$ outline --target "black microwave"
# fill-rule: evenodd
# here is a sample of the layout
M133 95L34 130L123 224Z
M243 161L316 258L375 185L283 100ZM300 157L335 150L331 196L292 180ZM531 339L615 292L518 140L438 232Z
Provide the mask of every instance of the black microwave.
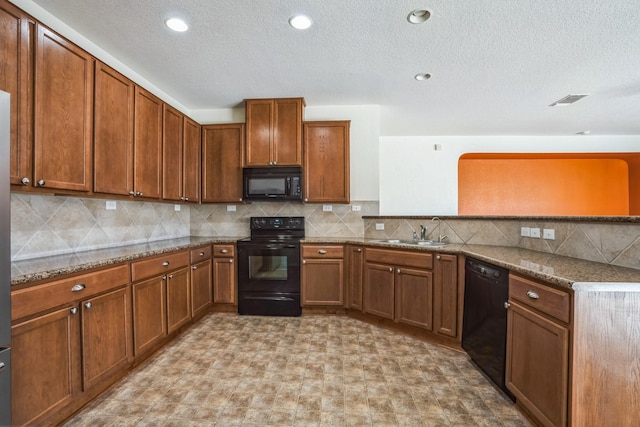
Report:
M271 167L267 168L243 168L243 200L247 201L284 200L302 200L302 171L300 167Z

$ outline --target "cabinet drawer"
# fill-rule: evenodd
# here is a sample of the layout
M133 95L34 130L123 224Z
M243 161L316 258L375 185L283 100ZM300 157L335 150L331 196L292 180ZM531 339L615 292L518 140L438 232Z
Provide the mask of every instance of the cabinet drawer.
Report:
M302 245L302 258L344 258L344 247L341 245Z
M395 251L380 249L368 248L366 250L366 261L378 263L427 269L432 269L433 261L431 253Z
M189 252L185 251L184 252L174 253L149 258L131 263L132 281L137 281L145 278L162 274L166 272L189 265Z
M190 260L192 264L197 263L204 260L210 259L212 255L212 249L211 245L191 250L190 253Z
M517 301L567 323L570 321L570 294L521 277L510 275L509 282L509 299Z
M128 265L127 264L99 271L62 279L12 292L11 296L12 306L12 319L17 319L48 310L67 303L90 297L94 295L129 283Z
M214 244L213 247L213 256L216 257L234 257L235 255L235 245L231 244Z

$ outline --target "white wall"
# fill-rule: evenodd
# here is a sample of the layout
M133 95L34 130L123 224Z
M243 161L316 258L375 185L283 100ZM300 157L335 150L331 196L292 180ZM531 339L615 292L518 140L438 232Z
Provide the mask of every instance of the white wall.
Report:
M467 153L496 152L521 152L525 153L546 152L640 152L640 136L557 136L553 137L535 136L426 136L422 137L380 137L380 215L458 215L458 160L461 155ZM434 151L434 144L441 144L442 151Z

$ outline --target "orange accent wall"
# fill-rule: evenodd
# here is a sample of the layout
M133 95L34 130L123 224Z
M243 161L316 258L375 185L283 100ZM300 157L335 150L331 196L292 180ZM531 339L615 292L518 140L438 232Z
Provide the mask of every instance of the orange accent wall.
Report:
M610 154L512 154L486 154L465 154L459 159L458 170L458 211L459 215L503 215L580 216L598 215L605 216L625 216L630 214L630 204L637 213L640 206L638 198L639 184L631 184L630 179L634 176L637 183L640 172L630 174L627 159L615 158ZM630 203L630 194L635 193L634 201Z

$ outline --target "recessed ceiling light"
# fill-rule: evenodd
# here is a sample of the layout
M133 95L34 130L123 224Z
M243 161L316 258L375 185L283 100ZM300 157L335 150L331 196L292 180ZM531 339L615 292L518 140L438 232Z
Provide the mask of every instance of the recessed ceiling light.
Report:
M170 18L166 20L165 19L165 24L172 30L178 32L184 32L188 30L188 24L183 20L179 18Z
M431 74L427 73L419 73L421 74L416 74L414 78L419 81L423 81L427 80L431 78Z
M426 22L429 18L430 18L431 14L428 10L424 9L417 9L413 11L407 16L407 20L411 23L414 24L418 24Z
M587 94L570 94L560 99L549 105L550 106L566 106L576 102L577 101L589 95Z
M292 16L289 20L289 23L292 27L297 29L302 30L309 28L312 24L312 20L308 17L304 15L294 15L296 16Z

